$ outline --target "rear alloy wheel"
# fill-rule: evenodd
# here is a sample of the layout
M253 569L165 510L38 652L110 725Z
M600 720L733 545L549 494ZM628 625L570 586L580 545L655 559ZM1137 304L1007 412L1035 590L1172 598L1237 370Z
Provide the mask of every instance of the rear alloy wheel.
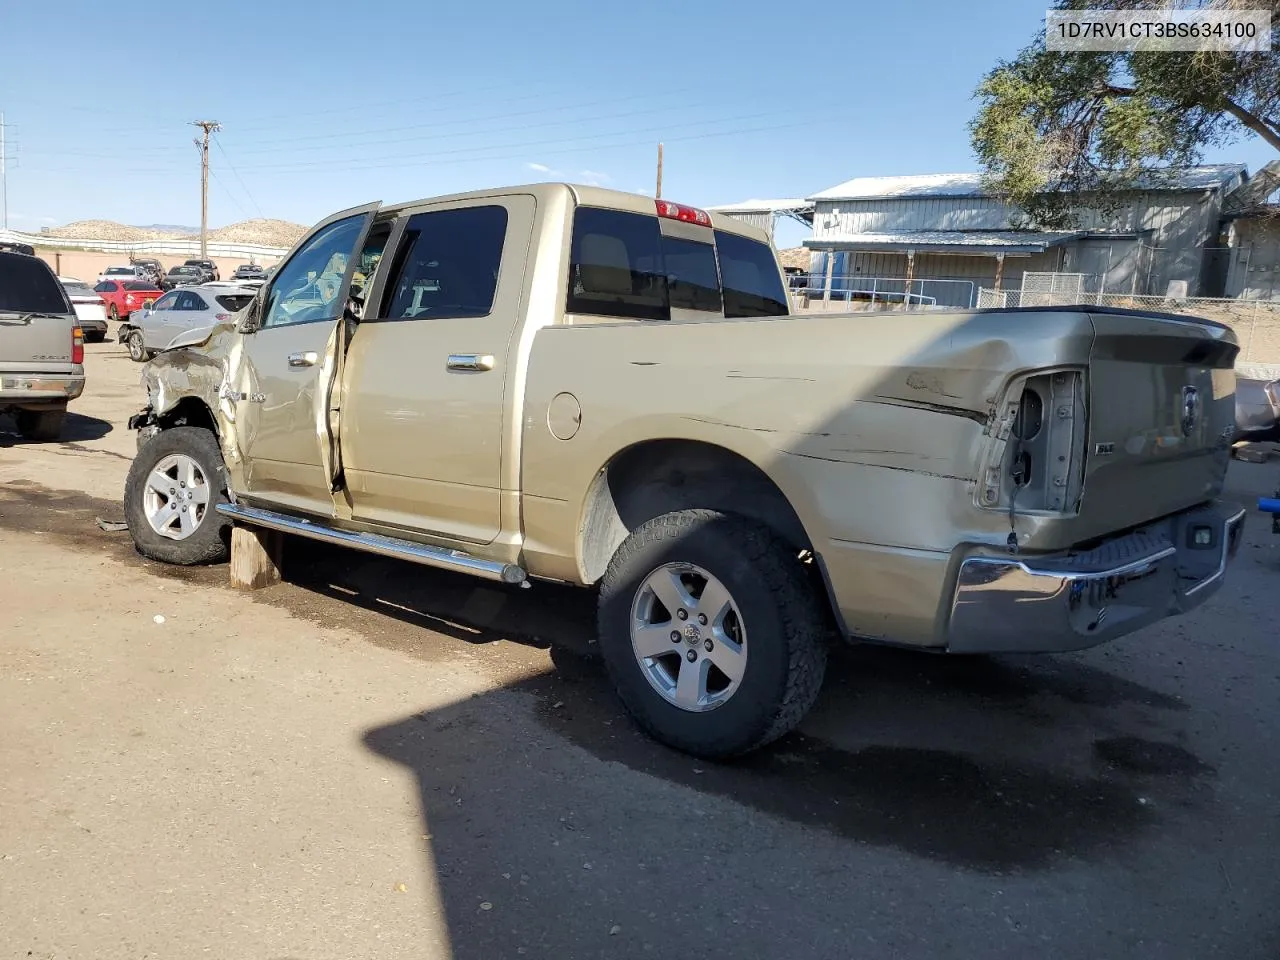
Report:
M218 504L228 502L224 463L213 432L197 427L178 427L162 431L140 448L127 477L125 491L125 518L137 548L147 557L167 563L189 565L218 562L227 559L230 522L215 510Z
M741 754L766 744L794 728L816 700L825 670L830 619L794 547L754 520L696 508L662 515L638 527L618 548L601 583L598 626L601 655L621 701L639 725L658 740L699 757L722 758Z
M136 362L143 362L148 358L141 332L137 330L131 330L125 342L130 359Z
M33 411L29 410L16 411L15 419L19 433L27 440L35 442L48 442L58 440L62 432L67 408L62 408Z
M109 306L108 312L110 320L115 321L119 320L118 312L116 306L113 304Z

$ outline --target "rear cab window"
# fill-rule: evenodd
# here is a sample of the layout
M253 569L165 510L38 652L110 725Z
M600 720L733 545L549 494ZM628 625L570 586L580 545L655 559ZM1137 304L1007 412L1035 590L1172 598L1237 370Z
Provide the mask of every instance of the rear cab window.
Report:
M32 313L71 314L73 310L62 287L48 266L40 259L23 254L0 252L0 313Z
M224 308L233 312L238 312L246 306L254 299L253 295L224 294L215 296L215 300Z
M575 212L566 307L568 313L642 320L674 320L776 316L791 312L774 255L769 245L725 231L668 222L654 215L581 206Z

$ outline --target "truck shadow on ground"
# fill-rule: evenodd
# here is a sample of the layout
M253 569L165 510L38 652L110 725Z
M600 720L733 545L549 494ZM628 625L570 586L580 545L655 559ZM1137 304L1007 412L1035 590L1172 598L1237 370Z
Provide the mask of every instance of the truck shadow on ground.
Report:
M621 711L594 651L594 599L591 592L541 583L529 590L477 585L474 580L377 557L353 564L343 550L290 540L285 553L285 573L292 585L376 617L359 628L387 633L386 618L447 633L472 645L511 641L549 651L552 669L446 710L415 715L365 735L369 748L409 768L418 779L429 820L446 784L466 783L468 792L486 797L483 830L490 839L507 831L504 808L522 794L520 770L476 749L478 732L512 711L496 702L532 698L524 716L493 735L510 744L528 735L529 723L603 761L681 785L698 794L723 796L764 813L862 843L890 847L979 872L1046 868L1059 859L1112 852L1158 823L1151 796L1189 803L1214 771L1176 743L1147 739L1153 726L1165 727L1188 707L1184 701L1069 657L946 657L865 645L836 650L822 698L803 731L743 760L721 764L700 762L654 743L636 730ZM438 855L449 836L432 826ZM458 851L443 851L450 863L470 862Z
M652 930L655 949L679 949L653 916L677 916L688 906L684 891L714 885L718 876L753 876L767 889L776 870L777 844L796 825L828 835L805 843L827 848L845 872L876 861L867 848L889 848L934 862L950 872L998 876L1114 858L1159 831L1163 810L1200 801L1213 770L1178 746L1108 733L1087 723L1078 734L1088 755L1083 764L1063 763L1049 747L1059 742L1019 707L1042 692L1041 676L986 659L957 667L941 659L862 649L836 657L825 700L842 684L857 683L884 714L876 724L894 735L849 750L802 733L733 763L705 763L659 746L634 729L611 695L599 662L552 645L553 671L437 710L425 711L364 733L366 747L410 772L418 789L425 838L457 958L503 957L532 942L541 956L569 956L583 943L602 942L600 955L632 955L608 951L600 906ZM1086 669L1049 667L1048 688L1082 694L1086 703L1147 702L1148 694ZM918 711L963 725L975 744L968 750L923 746ZM717 819L725 802L747 808L753 827L745 836ZM638 861L639 875L606 877L582 873L594 864L631 865ZM725 935L744 942L716 956L751 955L754 947L742 929L720 924ZM485 922L485 903L501 899L502 924ZM805 883L820 898L825 863ZM857 723L859 706L825 704ZM1002 750L1001 744L1018 743L1024 751Z
M68 410L64 423L62 433L58 442L81 442L98 440L112 432L113 426L110 422ZM37 445L21 436L12 417L8 415L0 415L0 448L27 445Z

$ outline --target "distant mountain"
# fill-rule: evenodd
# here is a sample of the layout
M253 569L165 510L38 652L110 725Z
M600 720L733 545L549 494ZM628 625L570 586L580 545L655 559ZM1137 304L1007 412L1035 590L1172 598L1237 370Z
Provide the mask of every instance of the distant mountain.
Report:
M199 226L195 227L169 224L151 224L149 225L134 225L141 229L168 232L186 235L199 232Z

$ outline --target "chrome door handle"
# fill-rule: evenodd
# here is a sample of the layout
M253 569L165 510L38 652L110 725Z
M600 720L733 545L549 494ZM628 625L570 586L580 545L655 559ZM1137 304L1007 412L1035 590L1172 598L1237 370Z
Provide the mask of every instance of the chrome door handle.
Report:
M290 367L306 367L313 366L317 363L319 358L317 352L313 351L295 353L288 355L288 363Z
M488 371L492 370L494 366L494 357L490 355L464 354L449 354L447 362L447 368L453 370Z

